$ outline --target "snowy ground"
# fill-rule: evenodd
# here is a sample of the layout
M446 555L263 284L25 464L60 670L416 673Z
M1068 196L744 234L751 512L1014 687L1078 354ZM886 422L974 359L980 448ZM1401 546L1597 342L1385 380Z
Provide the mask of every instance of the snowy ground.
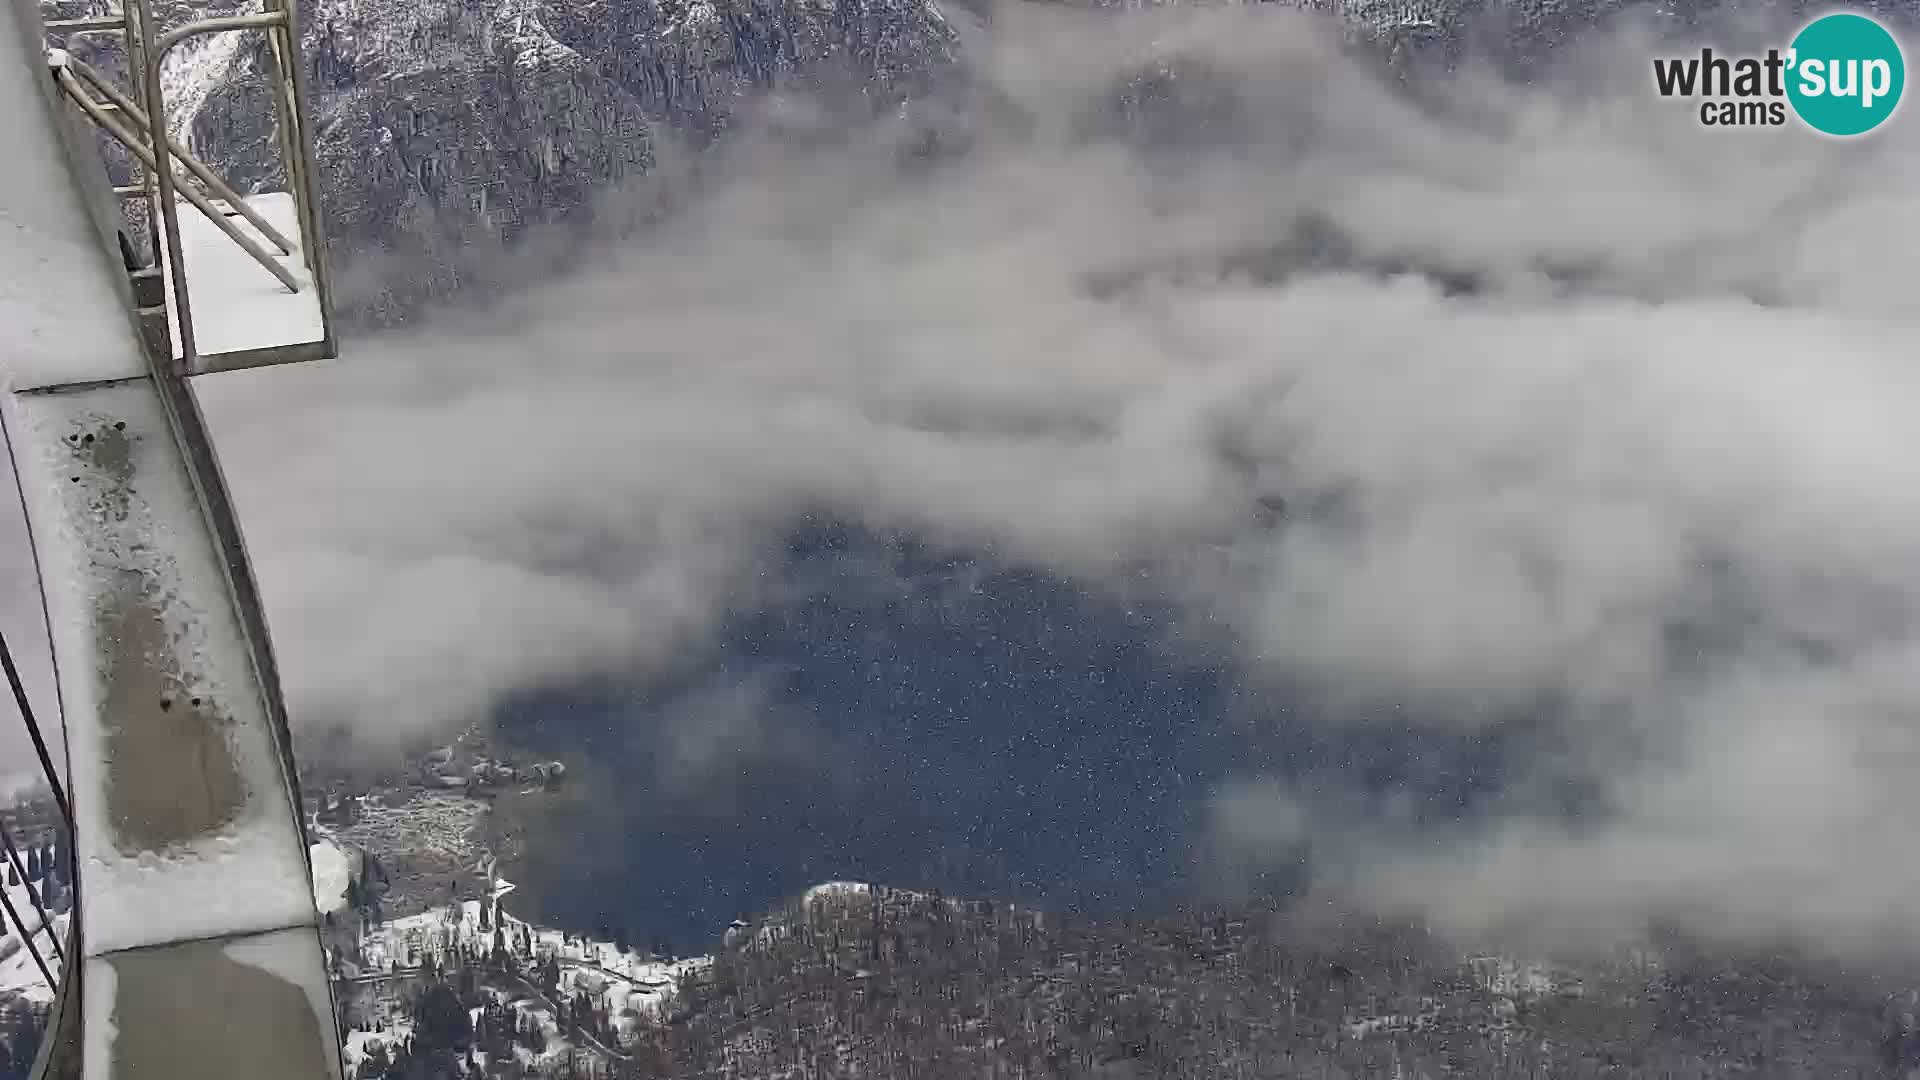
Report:
M321 914L336 912L346 907L349 885L358 863L356 855L329 839L324 839L310 846L315 905Z
M525 978L490 974L485 985L525 1024L537 1025L547 1039L541 1061L551 1066L575 1048L603 1062L624 1053L583 1032L579 1046L571 1045L560 1027L559 1003L583 995L606 1016L623 1042L648 1020L666 1012L681 976L711 967L711 956L668 962L603 942L536 926L512 915L502 902L516 887L497 876L480 831L485 804L454 794L426 794L394 807L374 798L360 799L352 826L315 825L316 842L311 850L315 904L322 913L335 913L339 925L329 936L329 966L351 1005L345 1052L350 1072L404 1044L411 1033L406 1004L420 983L407 981L430 963L445 972L461 957L485 956L499 946L508 949ZM363 849L378 858L385 869L400 861L436 863L466 880L492 883L487 898L444 903L368 925L346 911L348 886L362 865ZM807 890L802 901L809 906L864 895L867 885L833 881ZM558 967L558 987L549 994L538 985L540 968L551 958ZM527 1046L515 1045L522 1064L538 1064ZM396 895L407 896L414 882L397 883Z
M337 957L341 977L349 984L378 986L418 971L429 957L445 969L458 953L486 954L500 942L514 955L521 971L531 971L551 957L559 967L558 989L550 996L531 982L516 980L502 998L519 1016L539 1026L548 1039L544 1061L558 1061L570 1049L556 1016L557 1000L584 993L597 1009L604 1009L624 1038L649 1017L663 1013L681 974L710 966L709 956L666 963L610 944L531 925L501 908L499 926L483 916L484 901L475 898L370 926L359 942L359 957ZM380 994L373 1010L371 1029L351 1032L347 1050L349 1067L356 1070L377 1042L389 1047L406 1038L407 1025L399 1002ZM581 1049L619 1056L620 1051L587 1037ZM513 883L495 878L491 899L504 898L514 890ZM515 1050L525 1064L535 1060L525 1046Z
M377 989L419 971L430 956L444 969L450 956L489 953L499 941L513 953L521 970L531 972L550 957L558 963L558 988L551 996L530 982L513 981L501 998L521 1019L537 1024L546 1036L547 1049L540 1059L548 1065L565 1057L570 1047L557 1021L557 1000L583 994L612 1020L622 1039L667 1010L681 976L710 968L713 958L702 956L668 962L603 942L532 925L500 907L499 926L482 916L488 902L476 898L379 923L360 937L358 958L337 958L343 979L349 984ZM350 1033L347 1051L349 1067L356 1070L377 1043L389 1047L406 1039L407 1027L397 994L376 993L367 1028ZM869 885L832 881L809 889L800 898L807 907L851 900L868 894ZM620 1057L621 1051L583 1035L581 1050ZM493 877L492 901L504 899L515 889L513 883ZM522 1045L515 1050L524 1065L534 1062L533 1054ZM762 927L756 937L778 932L777 923ZM489 873L492 864L484 861L478 869Z
M380 795L354 798L355 819L350 825L312 824L316 837L334 841L349 852L360 851L378 861L389 892L382 901L389 916L407 914L450 901L455 895L469 895L481 882L473 870L486 854L486 803L455 794L424 793L391 805Z
M482 852L478 825L486 812L486 804L457 795L423 794L399 806L389 806L372 798L359 801L358 819L352 825L333 830L340 840L384 856L385 852L430 853L466 863L476 862Z
M712 963L707 957L665 963L609 943L574 936L529 924L502 909L501 917L504 942L517 959L529 964L553 957L561 967L561 993L583 989L614 1016L625 1010L658 1011L680 974ZM365 963L355 974L362 976L415 970L428 957L443 957L461 948L483 953L493 950L496 938L492 925L482 926L482 901L475 899L380 923L360 943ZM503 897L513 890L512 882L498 881L493 895Z

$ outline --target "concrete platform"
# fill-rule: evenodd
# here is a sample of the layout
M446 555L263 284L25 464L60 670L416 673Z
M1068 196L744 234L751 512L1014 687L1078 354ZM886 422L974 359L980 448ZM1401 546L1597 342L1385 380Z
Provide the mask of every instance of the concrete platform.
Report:
M240 366L239 361L266 363L281 359L307 358L307 353L323 342L325 334L319 295L300 249L276 259L299 282L300 292L292 293L192 205L179 202L180 237L197 353L213 368ZM297 244L301 235L295 201L290 193L269 193L246 197L246 204ZM173 358L182 356L172 277L166 258L162 259ZM243 218L230 212L227 219L270 253L276 249Z
M183 942L89 959L82 980L86 1080L185 1080L216 1077L225 1080L340 1080L342 1067L333 1045L331 1006L318 941L311 930L289 930L238 938Z

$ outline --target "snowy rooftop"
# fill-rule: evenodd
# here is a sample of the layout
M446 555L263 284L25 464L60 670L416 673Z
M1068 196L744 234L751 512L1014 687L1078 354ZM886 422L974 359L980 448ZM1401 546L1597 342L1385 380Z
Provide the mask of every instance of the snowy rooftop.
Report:
M190 307L198 354L209 357L322 342L324 331L319 294L299 250L275 258L300 284L300 292L291 292L199 211L182 201L178 215ZM245 203L284 235L298 243L300 232L295 202L289 193L271 193L246 197ZM277 249L244 219L230 210L226 219L270 254ZM173 355L176 359L183 355L176 318L169 319ZM163 261L168 302L171 316L175 288L169 265Z

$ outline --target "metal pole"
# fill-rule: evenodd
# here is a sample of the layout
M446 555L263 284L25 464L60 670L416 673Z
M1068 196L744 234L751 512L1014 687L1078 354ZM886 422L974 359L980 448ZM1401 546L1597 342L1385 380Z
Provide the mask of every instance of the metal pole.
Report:
M173 294L182 354L174 370L181 376L193 375L198 356L192 328L191 307L185 280L184 256L180 248L179 224L166 139L156 139L153 149L156 165L154 176L165 239L168 270L175 283ZM164 129L167 119L160 75L166 53L186 37L217 30L273 26L285 22L283 14L230 16L197 21L162 35L148 51L144 74L146 109L153 121ZM150 14L150 0L132 0L144 34L153 24Z
M299 61L289 59L288 27L282 26L267 30L266 77L269 87L278 142L287 189L293 198L299 220L305 221L304 165L295 150L300 133L299 117L294 115L288 82L289 64L297 65ZM285 6L272 0L264 0L263 10L279 12Z
M271 255L240 231L203 195L188 185L177 189L178 193L210 220L224 233L292 292L299 292L298 280ZM84 93L69 74L62 73L57 77L63 88L93 120L151 166L157 177L171 173L171 161L163 165L153 159L147 146ZM184 275L176 276L174 292L176 297L185 291ZM177 217L173 228L177 233Z
M125 25L124 16L97 16L62 20L50 20L43 25L48 33L84 33L123 29Z
M319 301L324 337L329 354L333 348L335 330L323 213L315 170L317 159L310 120L313 115L306 86L307 68L301 61L299 38L302 29L296 9L299 0L267 0L282 8L286 20L282 32L286 54L282 75L287 80L291 99L287 109L298 136L290 149L300 174L297 199L302 211L301 228L306 244L303 253Z
M214 172L168 134L168 144L172 152L193 175L206 185L213 196L224 200L284 254L292 255L296 247L269 222L255 211ZM155 131L148 116L98 71L79 59L69 56L66 64L138 125L150 134Z
M152 148L156 166L150 170L156 189L157 210L161 220L164 251L167 271L172 281L172 309L182 352L174 370L181 375L191 374L197 361L197 348L192 324L191 305L188 294L173 181L165 140L158 138ZM167 119L160 76L161 56L158 50L148 48L145 53L142 76L146 110L152 121L163 129ZM132 0L144 42L154 25L150 10L150 0Z
M267 28L286 24L286 12L272 12L218 17L201 20L182 26L161 36L152 51L153 67L156 71L165 54L186 38L212 32L241 29ZM144 0L136 0L144 7Z
M139 223L144 226L142 237L146 247L143 253L146 265L153 265L159 256L156 238L159 228L150 196L151 188L148 174L136 157L129 161L129 183L125 189L116 189L116 195L139 196ZM130 0L121 0L123 57L128 89L132 91L143 85L145 47L144 30ZM134 208L125 207L130 223L135 216Z

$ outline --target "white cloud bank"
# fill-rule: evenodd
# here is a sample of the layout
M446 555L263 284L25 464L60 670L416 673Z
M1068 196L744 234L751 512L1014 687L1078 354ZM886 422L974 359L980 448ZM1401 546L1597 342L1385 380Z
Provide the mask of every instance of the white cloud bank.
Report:
M1734 934L1806 933L1842 945L1903 928L1920 890L1906 835L1918 818L1920 503L1914 418L1920 387L1910 286L1920 265L1920 176L1910 122L1854 146L1789 131L1709 132L1649 90L1645 41L1594 43L1577 87L1517 86L1466 73L1415 107L1337 51L1309 19L1267 9L1128 19L1044 10L1006 10L984 55L967 159L932 169L899 165L918 115L803 149L748 137L728 152L723 182L664 230L616 245L590 275L543 284L492 311L347 343L348 362L210 380L204 388L257 560L298 726L373 748L464 725L506 690L604 672L644 674L701 645L731 604L752 603L761 555L794 511L820 506L1123 588L1140 566L1251 665L1369 700L1423 702L1464 718L1551 700L1563 750L1539 772L1586 782L1608 812L1569 826L1531 799L1524 761L1507 804L1439 846L1335 817L1264 779L1223 806L1223 837L1290 858L1301 834L1342 838L1314 847L1328 895L1422 913L1459 928L1613 932L1657 916ZM1155 49L1197 60L1169 84L1197 100L1154 152L1098 135L1115 72ZM1296 270L1279 281L1217 270L1227 258L1296 247L1304 218L1340 235L1345 267L1420 266L1433 277ZM1278 494L1289 507L1280 529L1253 527L1255 500ZM1449 296L1438 279L1476 281L1477 292Z

